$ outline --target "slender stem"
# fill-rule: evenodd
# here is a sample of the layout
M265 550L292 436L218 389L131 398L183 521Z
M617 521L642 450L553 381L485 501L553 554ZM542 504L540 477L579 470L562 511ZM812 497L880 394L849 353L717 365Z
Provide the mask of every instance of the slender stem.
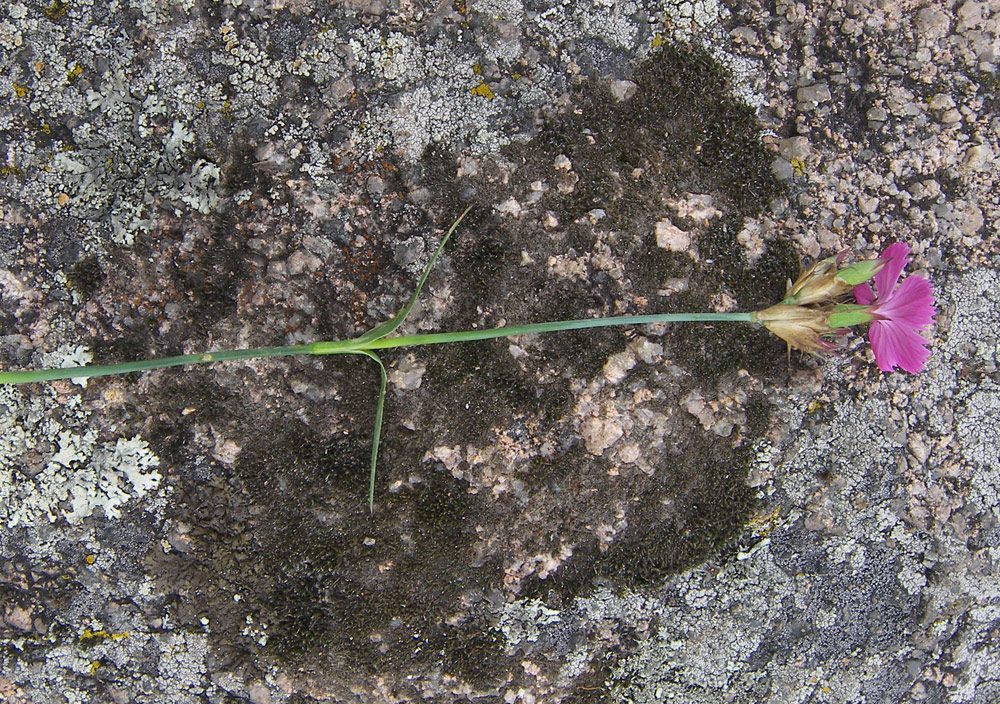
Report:
M365 344L366 349L386 349L398 347L480 340L521 335L592 328L674 322L708 322L727 321L754 322L753 313L688 313L683 314L658 314L558 321L453 332L420 334L379 339Z
M677 322L719 322L723 321L754 322L755 313L674 313L568 320L454 332L433 333L363 340L326 341L299 345L219 351L104 365L92 365L28 371L0 372L0 384L11 384L112 375L170 367L199 364L219 361L300 355L365 354L371 350L395 348L399 347L490 339L520 335L605 327Z
M170 367L208 363L218 361L286 356L301 354L310 354L310 344L301 345L248 349L228 350L150 359L114 364L78 366L39 370L0 372L0 384L15 384L31 382L113 375Z

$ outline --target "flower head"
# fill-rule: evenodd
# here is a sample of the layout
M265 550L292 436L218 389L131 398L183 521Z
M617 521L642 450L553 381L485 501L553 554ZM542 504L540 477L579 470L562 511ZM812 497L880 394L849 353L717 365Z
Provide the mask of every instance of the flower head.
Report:
M908 260L909 246L903 243L894 243L881 254L886 263L875 275L875 291L866 283L854 287L854 296L858 303L869 307L868 311L873 317L869 333L870 342L879 370L892 371L896 367L915 374L922 370L930 354L926 347L927 341L918 333L931 325L935 313L933 288L926 278L912 275L899 282L901 273Z

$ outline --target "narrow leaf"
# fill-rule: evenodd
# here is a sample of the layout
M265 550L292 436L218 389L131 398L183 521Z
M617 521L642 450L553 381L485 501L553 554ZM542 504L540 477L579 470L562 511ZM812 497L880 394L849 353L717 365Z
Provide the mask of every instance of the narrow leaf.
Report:
M413 294L405 306L394 316L389 320L378 325L351 342L363 343L382 338L392 333L405 321L416 302L429 274L443 250L445 245L459 224L473 206L469 206L456 220L445 234L436 251L424 271Z
M376 473L376 468L379 449L387 382L386 368L380 358L375 354L366 350L357 352L369 357L378 363L380 370L380 385L376 408L370 463L369 490L368 494L369 506L370 511L373 511L374 494Z

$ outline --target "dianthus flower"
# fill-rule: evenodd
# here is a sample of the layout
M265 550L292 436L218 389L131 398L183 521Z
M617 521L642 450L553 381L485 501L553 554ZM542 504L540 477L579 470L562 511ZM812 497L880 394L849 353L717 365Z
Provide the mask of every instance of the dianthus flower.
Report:
M867 284L856 285L853 290L856 302L867 307L866 312L872 316L869 338L878 368L883 371L893 371L896 366L912 374L922 370L930 354L926 347L927 342L919 333L931 325L935 313L933 288L929 280L921 276L910 276L899 282L901 273L908 260L909 246L904 243L894 243L881 254L885 264L875 275L875 291Z

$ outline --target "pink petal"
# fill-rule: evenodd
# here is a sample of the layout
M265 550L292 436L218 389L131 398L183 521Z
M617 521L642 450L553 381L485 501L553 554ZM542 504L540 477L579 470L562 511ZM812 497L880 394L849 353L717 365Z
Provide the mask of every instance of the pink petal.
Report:
M865 283L853 287L853 294L855 297L857 303L863 305L869 305L873 303L875 299L875 295L869 284Z
M878 299L884 302L890 298L901 273L907 262L910 246L900 241L891 245L884 250L880 258L888 259L874 278Z
M917 373L922 370L931 353L926 349L927 341L914 330L904 324L884 320L873 322L869 334L871 345L879 369L887 372L892 371L897 366L910 373Z
M885 335L882 321L876 321L872 323L869 332L869 338L872 350L875 356L877 365L882 372L889 372L893 371L898 362L898 358L895 340L892 335Z
M911 276L904 279L888 300L877 307L876 312L882 318L898 322L914 329L924 328L932 323L935 312L933 287L926 278L919 276Z

